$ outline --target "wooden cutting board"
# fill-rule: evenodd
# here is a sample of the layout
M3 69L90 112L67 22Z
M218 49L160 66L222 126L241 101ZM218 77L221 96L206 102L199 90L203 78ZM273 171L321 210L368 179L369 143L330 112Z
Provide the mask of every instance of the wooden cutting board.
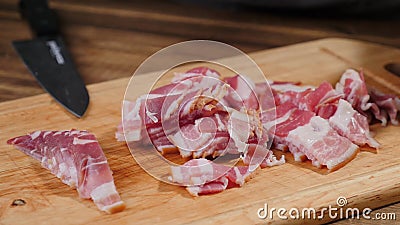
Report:
M400 201L400 127L375 125L371 127L377 139L382 145L378 153L363 151L351 162L343 168L328 175L312 168L306 163L295 163L289 158L287 163L281 166L258 170L256 176L241 188L231 189L219 194L194 198L189 195L184 188L160 182L153 178L138 166L124 143L118 142L114 139L115 126L120 122L120 107L128 81L128 78L88 86L92 102L84 119L77 119L67 113L46 94L0 103L0 224L111 224L154 224L158 223L173 224L187 223L200 224L220 223L239 224L269 223L280 224L289 222L279 219L275 214L273 219L259 219L256 211L267 203L269 208L298 208L313 207L318 211L329 205L336 206L336 199L340 196L346 197L348 202L347 207L374 208ZM24 134L36 130L55 130L72 128L86 129L96 134L104 150L114 174L116 186L127 206L125 211L112 215L107 215L99 211L92 201L79 199L76 191L63 184L46 170L41 167L39 163L5 143L8 138ZM344 39L325 39L249 54L267 75L267 79L301 81L305 84L317 85L324 80L335 83L346 68L364 68L367 83L388 92L400 95L400 79L384 70L382 65L394 61L400 62L400 51L384 46ZM24 199L27 204L23 206L11 206L14 199ZM320 223L332 220L327 215L321 220L312 220L307 223ZM149 76L141 76L137 81L145 83ZM304 220L295 220L290 223L304 223Z

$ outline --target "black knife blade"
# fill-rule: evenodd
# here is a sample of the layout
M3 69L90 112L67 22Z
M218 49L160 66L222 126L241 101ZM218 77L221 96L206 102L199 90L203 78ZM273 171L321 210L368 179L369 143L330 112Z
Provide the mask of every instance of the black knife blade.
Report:
M57 18L54 12L48 6L46 0L21 0L20 7L22 16L28 20L31 28L36 34L37 38L32 40L18 41L13 42L14 47L23 60L25 64L42 87L58 102L74 115L80 118L84 114L88 106L89 100L89 96L86 88L79 74L76 69L72 60L61 37L58 32Z

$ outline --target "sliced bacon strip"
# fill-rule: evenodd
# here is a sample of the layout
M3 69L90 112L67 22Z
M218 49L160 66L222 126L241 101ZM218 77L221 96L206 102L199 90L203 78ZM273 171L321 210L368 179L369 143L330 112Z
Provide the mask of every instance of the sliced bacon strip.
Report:
M175 73L175 74L171 81L173 83L178 83L184 80L199 76L206 76L215 78L220 79L220 75L216 70L206 67L198 67L191 69L184 73Z
M272 87L275 92L274 98L275 100L276 105L280 105L286 103L286 102L290 102L298 107L301 100L305 98L305 96L306 96L314 90L310 89L307 89L303 91L297 91L288 90L290 91L280 92L275 90L274 87Z
M122 202L114 184L113 177L105 156L95 136L87 131L69 130L71 131L36 131L27 135L13 138L6 142L12 145L26 154L41 162L41 165L59 178L64 183L72 187L77 189L80 197L87 199L91 198L100 210L110 213L121 211L125 208L124 202Z
M212 194L221 192L226 189L242 186L250 177L251 173L249 171L247 166L236 166L232 167L214 163L206 159L193 159L180 166L171 166L171 172L172 176L170 177L171 181L187 187L188 192L192 195L195 196L207 194Z
M275 166L281 165L285 163L285 158L283 154L282 156L279 160L274 156L272 151L260 145L252 144L250 144L248 148L248 149L247 153L243 159L244 164L249 166L250 168L253 163L254 165L254 161L257 161L256 164L260 164L258 162L260 161L260 157L264 157L265 158L261 159L260 168L270 167ZM265 151L267 151L267 154L265 154Z
M258 99L259 109L261 112L264 111L269 110L275 107L275 100L274 95L275 97L277 93L271 87L268 83L269 82L259 82L261 83L256 83L255 86L254 91Z
M318 116L313 116L306 125L299 126L288 133L286 140L289 144L289 150L295 149L303 153L312 161L313 165L319 167L324 165L331 171L338 169L353 159L356 155L359 147L346 138L341 136L333 129L329 125L328 121Z
M275 91L280 92L282 93L288 91L298 92L302 92L308 89L314 90L315 88L314 86L306 85L301 85L301 82L275 81L269 81L269 83L272 89L277 90Z
M323 114L321 113L322 107L323 109L324 114L323 112L325 118L328 118L327 111L324 107L331 104L336 105L338 100L343 97L343 95L339 93L338 93L333 89L332 85L325 81L325 82L321 83L319 87L317 87L314 91L310 92L302 98L299 101L299 109L307 110L310 111L314 112L318 115L319 114Z
M399 118L400 112L400 100L397 96L390 94L385 94L380 92L380 91L374 89L370 89L369 93L371 97L371 102L375 103L378 107L388 115L390 120L393 125L398 125L399 123L398 116Z
M275 90L275 96L274 96L276 104L279 105L289 102L296 106L298 108L302 110L311 111L326 118L332 116L336 108L337 101L344 95L336 92L332 85L327 82L323 82L319 87L315 88L308 87L306 88L291 84L277 85L271 85L272 89ZM285 86L285 88L276 89L280 86Z
M344 94L344 99L350 103L354 108L364 111L368 110L372 106L368 102L370 97L368 93L363 74L351 69L347 69L341 77L340 81L336 85L336 91Z
M280 148L278 149L284 150L288 149L293 155L296 161L304 161L306 158L304 151L300 151L298 148L290 147L291 142L288 138L289 133L299 127L308 124L311 118L315 116L315 113L309 111L294 109L293 111L289 112L283 120L283 121L277 124L274 134L274 144Z
M370 95L369 95L362 71L359 73L356 71L348 68L342 76L340 80L336 85L336 92L344 94L344 99L350 103L353 107L355 109L360 113L368 117L368 114L373 115L374 118L380 121L383 126L387 126L387 116L386 112L381 110L377 104L373 102L370 102ZM369 120L372 121L372 119Z
M228 95L225 96L225 100L230 104L230 107L238 109L245 108L243 109L251 110L249 109L257 110L259 107L257 96L255 92L255 85L253 81L247 77L241 75L237 75L233 77L228 77L224 79L227 84L229 84L232 89L229 89Z
M370 147L377 148L379 147L379 143L371 137L369 129L369 125L366 117L362 115L352 108L351 104L347 101L340 99L338 105L337 110L333 116L329 118L329 124L341 135L347 138L357 145L363 145L368 144Z

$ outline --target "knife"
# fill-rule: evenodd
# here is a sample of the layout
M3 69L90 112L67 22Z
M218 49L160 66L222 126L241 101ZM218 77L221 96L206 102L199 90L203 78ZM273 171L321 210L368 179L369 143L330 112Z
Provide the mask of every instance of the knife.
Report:
M36 34L36 38L32 40L16 41L12 43L15 49L33 75L42 87L58 102L67 110L79 118L83 116L88 106L89 100L89 96L86 88L74 65L63 41L59 33L56 13L48 7L47 0L21 0L19 5L22 18L27 19L32 30Z

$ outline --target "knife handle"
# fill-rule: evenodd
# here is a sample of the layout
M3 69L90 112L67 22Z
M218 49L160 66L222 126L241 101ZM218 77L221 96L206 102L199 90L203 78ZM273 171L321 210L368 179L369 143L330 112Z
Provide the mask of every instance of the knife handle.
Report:
M21 0L19 3L20 12L23 18L27 20L32 30L38 37L43 36L51 36L59 34L58 23L58 19L56 13L48 7L47 0Z

